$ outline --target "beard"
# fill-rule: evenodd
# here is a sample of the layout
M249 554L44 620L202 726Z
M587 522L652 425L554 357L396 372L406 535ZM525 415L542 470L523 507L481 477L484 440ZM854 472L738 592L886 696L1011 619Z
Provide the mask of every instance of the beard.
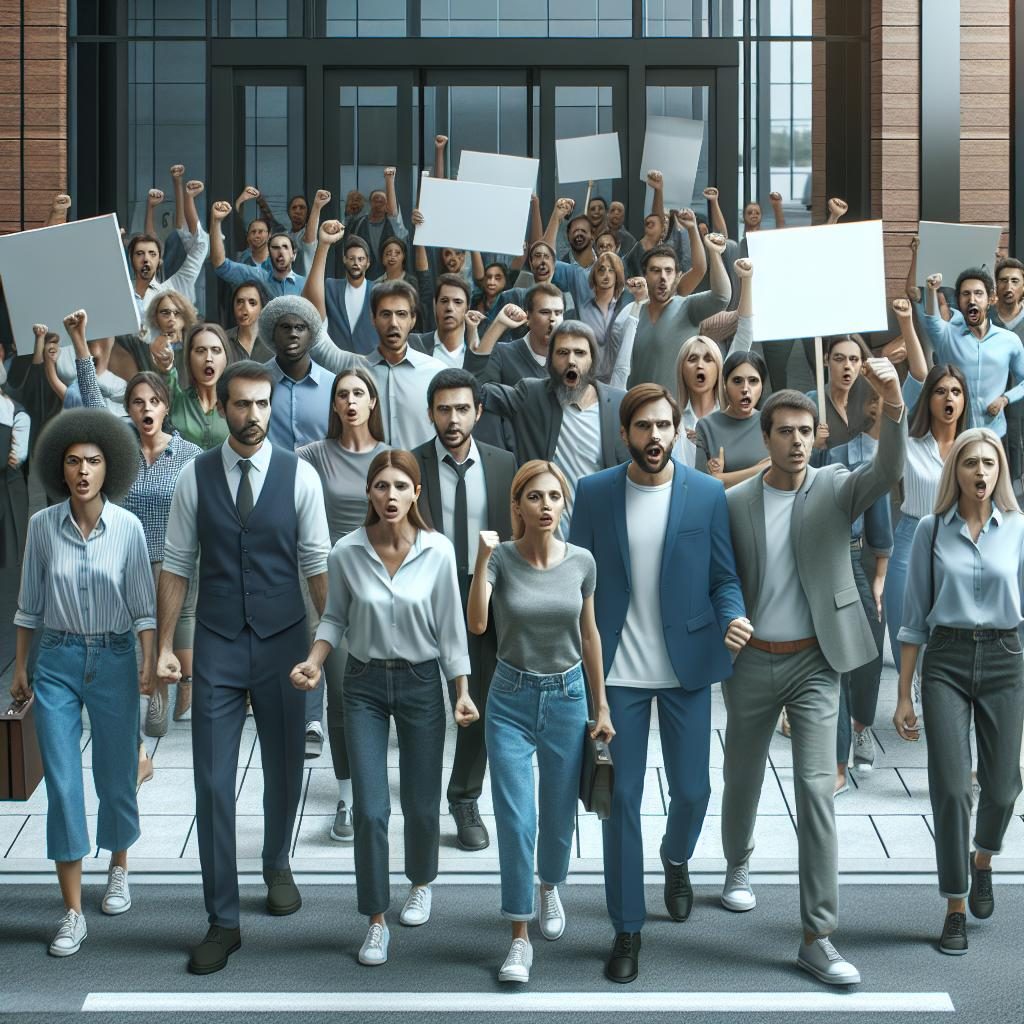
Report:
M662 446L662 453L660 461L652 468L646 456L646 450L627 444L628 450L634 462L643 472L655 475L663 471L672 459L672 448Z
M575 388L565 384L562 377L549 366L549 371L556 396L561 406L565 407L577 400L586 392L587 388L595 383L596 378L592 370L580 371Z

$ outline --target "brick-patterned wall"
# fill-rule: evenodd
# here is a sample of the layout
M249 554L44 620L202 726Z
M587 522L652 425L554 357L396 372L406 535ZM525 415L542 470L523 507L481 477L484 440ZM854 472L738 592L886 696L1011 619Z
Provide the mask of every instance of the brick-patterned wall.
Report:
M41 225L48 213L53 196L67 188L67 0L0 0L0 233ZM22 48L22 26L24 30L24 52Z
M1010 138L1011 54L1012 43L1009 0L961 0L961 145L960 152L961 174L961 221L967 223L1003 224L1003 246L1008 245L1011 178Z
M871 0L871 174L872 216L885 220L887 292L892 297L902 294L910 259L909 240L917 229L920 198L919 154L920 116L920 0Z

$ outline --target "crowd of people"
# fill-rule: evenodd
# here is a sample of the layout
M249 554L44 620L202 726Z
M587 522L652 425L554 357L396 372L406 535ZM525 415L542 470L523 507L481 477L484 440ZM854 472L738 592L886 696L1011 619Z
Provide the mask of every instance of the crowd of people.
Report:
M479 852L492 841L477 802L489 777L510 946L498 979L527 983L534 959L529 922L549 941L560 938L585 739L609 742L616 778L603 840L607 906L615 937L604 970L614 983L635 980L646 913L641 808L652 708L656 704L670 803L660 854L668 916L685 922L694 904L688 868L709 806L712 685L721 684L727 710L722 839L727 864L721 904L737 913L756 907L750 876L754 828L769 747L776 728L791 738L799 828L800 966L828 985L858 984L859 970L837 951L838 865L834 803L877 759L873 739L886 625L900 680L894 727L909 742L925 733L940 893L947 902L938 949L967 952L966 913L993 914L992 868L1020 792L1024 665L1021 646L1024 522L1016 498L1024 468L1024 262L1002 257L995 272L966 267L950 292L937 274L893 302L894 337L826 339L824 396L786 386L797 341L755 344L748 233L765 229L757 202L744 208L742 237L730 238L715 188L704 190L710 216L665 209L659 172L647 176L654 202L635 239L622 204L591 195L584 211L559 198L545 224L535 198L521 258L416 245L417 209L406 226L388 167L380 190L346 196L343 219L321 219L333 196L293 197L281 225L256 187L210 205L208 233L196 212L203 185L173 167L177 225L163 242L151 228L124 243L141 331L109 339L90 336L87 308L67 313L68 348L42 323L24 351L5 353L0 444L8 453L0 515L0 560L21 567L13 698L34 698L47 795L47 856L55 862L65 911L48 951L74 955L86 937L81 860L90 853L79 748L86 709L99 807L95 843L112 853L102 912L129 911L128 850L140 835L136 788L154 773L143 740L190 720L199 850L209 930L188 957L194 974L218 972L242 943L235 841L235 770L245 717L253 715L263 761L266 906L272 916L296 913L303 902L288 861L306 759L320 756L326 736L338 789L330 839L354 845L357 910L368 919L359 962L380 965L390 957L388 736L395 721L408 893L398 921L416 927L429 921L438 862L447 704L459 729L446 794L459 847ZM28 519L30 463L48 504ZM224 234L237 214L246 247L229 258ZM65 220L70 200L58 195L49 223ZM971 721L977 738L976 797L972 786ZM780 196L771 194L776 230L785 229ZM147 201L150 220L165 196L154 188ZM833 224L847 204L829 202Z

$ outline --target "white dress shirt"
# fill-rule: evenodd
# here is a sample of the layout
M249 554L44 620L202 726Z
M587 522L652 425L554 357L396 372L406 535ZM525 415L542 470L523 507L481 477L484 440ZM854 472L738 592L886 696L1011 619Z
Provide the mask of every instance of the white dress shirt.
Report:
M903 478L904 498L901 508L901 514L920 518L933 512L939 482L944 464L937 442L930 431L920 438L911 437L907 439Z
M308 578L326 572L330 541L322 488L319 477L311 464L299 459L296 470L294 496L298 527L297 561L300 574ZM191 579L199 554L197 518L198 496L194 460L184 467L177 479L170 509L164 552L164 570ZM249 475L254 507L258 503L271 461L272 444L265 440L263 444L250 458L251 466ZM220 447L222 463L231 499L235 501L242 475L238 465L242 458L226 439Z
M472 438L467 458L474 460L465 476L467 508L468 552L469 575L473 574L478 548L480 531L487 529L487 499L486 482L480 454L475 442ZM436 456L439 464L439 477L443 524L435 524L454 542L455 500L458 476L454 468L444 461L450 454L438 437L435 441Z
M8 453L0 453L4 465L6 466L8 456L13 453L17 460L18 465L22 464L28 456L29 440L31 425L29 415L22 409L16 409L14 402L8 397L0 392L0 425L12 427L11 448Z
M443 674L448 681L471 672L453 545L442 533L418 529L415 541L394 576L390 575L367 536L364 526L338 540L328 559L328 596L324 613L316 632L316 639L329 643L335 650L344 642L349 653L360 661L375 659L403 659L414 664L439 659Z
M447 366L453 368L462 369L467 345L464 340L454 349L449 350L440 338L439 334L435 329L434 339L433 357Z
M430 356L407 347L403 360L397 364L389 364L377 348L367 359L379 393L387 443L392 447L410 450L425 443L437 435L427 416L427 390L430 382L437 373L446 368L445 364Z

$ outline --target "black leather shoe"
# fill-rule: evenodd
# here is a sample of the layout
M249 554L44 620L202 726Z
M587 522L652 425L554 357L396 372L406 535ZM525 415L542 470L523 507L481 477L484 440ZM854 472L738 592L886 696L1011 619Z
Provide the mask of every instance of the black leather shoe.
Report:
M465 851L475 852L485 849L489 846L489 834L479 814L477 801L468 801L449 804L450 812L455 820L457 828L457 846Z
M291 868L274 870L264 868L263 877L268 887L267 900L267 911L273 916L286 916L297 912L302 904L301 896L294 882Z
M970 872L971 882L968 900L968 904L972 914L975 918L984 919L991 917L994 911L994 896L992 882L992 869L978 869L975 864L975 854L972 853L970 860Z
M942 953L953 955L964 955L968 950L968 945L966 931L966 914L958 912L948 913L945 921L943 931L940 939L939 948Z
M686 863L675 865L668 860L663 844L659 851L665 874L664 899L669 916L676 921L685 921L691 913L693 902L693 891L688 874L688 867Z
M240 930L211 925L204 940L191 950L188 968L191 973L199 975L207 975L221 970L227 965L229 956L241 947Z
M638 977L638 956L641 945L641 933L629 933L623 932L617 934L607 961L605 969L606 978L613 982L623 984L632 982Z

